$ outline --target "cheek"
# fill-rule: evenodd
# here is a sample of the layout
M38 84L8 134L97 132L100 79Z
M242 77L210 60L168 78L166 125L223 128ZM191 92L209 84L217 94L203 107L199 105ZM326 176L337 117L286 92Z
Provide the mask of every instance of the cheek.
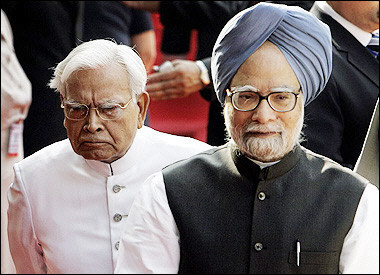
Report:
M134 137L135 134L138 128L139 122L139 115L138 110L136 106L131 106L131 108L130 112L126 113L125 112L125 117L122 117L122 118L117 125L113 125L114 129L112 130L117 130L120 134L118 135L122 136L122 139L125 139L127 137Z
M127 148L129 148L135 136L137 129L137 122L134 122L136 121L130 122L126 121L126 122L108 127L107 128L108 131L111 136L118 147L120 147L119 150L124 150Z
M279 117L284 126L288 133L293 131L291 130L294 129L295 126L297 121L297 116L295 114L289 113L283 113L285 114L280 114Z
M66 119L64 121L64 126L66 129L68 139L69 138L72 143L76 144L81 134L81 130L83 129L83 123L78 121L79 122L71 122Z
M286 112L282 118L282 120L288 133L290 134L294 134L294 130L295 131L301 130L299 128L300 126L302 129L303 120L303 115L304 115L302 107L298 109L293 112L287 113Z
M284 120L287 121L288 124L293 125L297 124L301 118L303 121L304 111L303 103L303 99L304 98L300 97L295 108L291 111L286 113L283 113L284 117Z
M247 120L249 120L251 115L246 113L251 113L249 112L239 112L235 111L230 103L225 106L224 111L223 109L227 130L230 131L235 131L242 128L247 122Z
M246 124L248 120L249 121L250 121L252 116L251 113L252 112L233 112L231 117L231 121L235 127L238 127Z

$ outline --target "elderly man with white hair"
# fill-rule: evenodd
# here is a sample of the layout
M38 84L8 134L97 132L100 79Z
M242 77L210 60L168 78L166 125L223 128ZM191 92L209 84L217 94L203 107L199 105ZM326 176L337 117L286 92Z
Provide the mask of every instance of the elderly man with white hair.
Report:
M113 273L115 267L119 245L119 240L134 197L140 186L148 176L173 162L190 156L210 148L207 144L188 137L182 137L161 133L143 125L149 102L149 95L144 91L147 75L142 60L132 48L106 40L95 40L78 45L56 68L49 86L59 91L65 117L64 124L69 138L46 147L18 163L14 166L15 180L9 190L9 224L8 228L11 253L18 273L74 273ZM45 111L41 105L41 112Z
M171 165L149 177L133 203L120 244L120 252L115 273L259 274L378 273L379 251L378 227L379 211L378 189L361 176L327 158L303 148L299 143L303 122L304 106L311 102L325 86L331 73L332 63L331 35L328 27L313 15L300 8L266 3L261 3L243 11L229 21L220 33L213 50L212 61L213 83L220 103L224 105L225 124L231 139L226 145L205 152Z

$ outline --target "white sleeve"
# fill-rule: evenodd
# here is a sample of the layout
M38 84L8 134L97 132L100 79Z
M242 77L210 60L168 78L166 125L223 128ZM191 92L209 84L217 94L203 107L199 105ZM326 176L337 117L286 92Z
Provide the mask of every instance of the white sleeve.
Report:
M345 238L340 258L339 271L344 274L379 274L379 190L373 184L368 184L363 193L358 206L352 227Z
M179 239L179 233L168 203L162 173L159 172L154 174L147 179L136 197L129 213L120 243L118 259L116 264L115 273L120 274L148 274L152 273L167 274L174 274L178 272L180 256Z
M20 174L21 174L16 164L14 167L15 175L15 181L11 185L8 191L8 199L9 203L8 214L8 232L10 251L18 274L42 274L46 273L46 267L43 256L43 252L35 234L32 218L31 210L28 197Z

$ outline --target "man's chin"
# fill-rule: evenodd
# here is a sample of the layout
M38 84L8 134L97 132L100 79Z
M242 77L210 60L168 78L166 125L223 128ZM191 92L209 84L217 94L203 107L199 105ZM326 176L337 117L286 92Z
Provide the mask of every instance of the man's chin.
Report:
M245 149L241 150L245 155L251 159L256 160L262 162L272 162L280 160L284 155L285 154L276 154L271 151L267 151L251 149Z
M246 140L244 146L240 147L245 154L252 159L262 162L272 162L280 160L285 154L284 146L282 141L277 138L272 138L268 139L268 138L263 139L257 138L252 138L252 137L248 139L250 140Z
M269 162L273 162L281 160L284 156L284 154L271 156L266 155L262 155L254 154L256 155L248 156L252 159L265 163Z
M113 159L113 155L109 154L102 150L93 150L91 151L81 150L76 153L80 155L84 158L88 160L95 160L105 162L111 162L115 159Z

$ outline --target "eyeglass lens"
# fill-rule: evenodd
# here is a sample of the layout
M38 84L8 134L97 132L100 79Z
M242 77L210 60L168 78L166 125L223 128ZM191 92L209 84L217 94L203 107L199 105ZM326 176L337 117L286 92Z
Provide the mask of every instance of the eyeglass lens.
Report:
M246 111L255 109L263 99L267 99L268 103L269 103L270 107L276 111L286 112L292 110L295 106L297 98L296 94L289 92L274 92L264 97L259 94L255 92L246 92L237 92L232 95L232 100L235 107L240 110Z
M89 112L89 108L87 105L81 104L75 104L65 103L64 106L64 111L67 118L74 120L81 120L85 118L88 114ZM94 108L99 116L103 119L106 120L111 120L119 118L122 112L122 109L120 105L116 104L112 104L108 105L104 105Z

